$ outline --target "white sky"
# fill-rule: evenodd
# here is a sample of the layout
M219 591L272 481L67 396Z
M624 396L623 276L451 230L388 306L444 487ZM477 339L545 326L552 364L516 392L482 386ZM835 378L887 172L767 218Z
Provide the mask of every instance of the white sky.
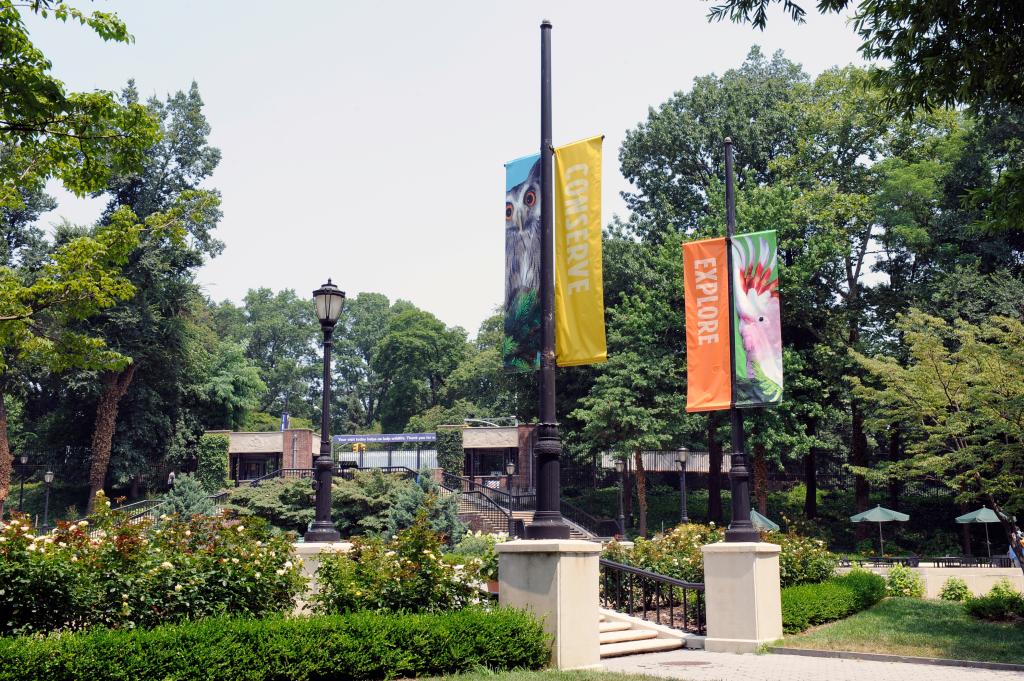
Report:
M737 67L755 42L769 55L779 48L813 75L834 65L859 62L856 37L844 18L817 16L807 0L808 24L795 26L775 8L766 31L705 21L710 4L696 0L641 2L564 0L560 2L307 2L199 0L96 1L79 6L118 12L137 40L130 46L106 44L85 28L30 19L33 40L53 62L55 74L73 90L120 89L133 76L143 98L187 88L194 78L199 84L212 130L211 141L224 156L209 185L222 191L224 217L216 233L227 249L198 275L209 297L239 302L248 289L261 286L310 292L329 276L351 296L368 290L407 300L472 333L502 298L504 258L504 163L539 148L539 22L546 17L553 22L553 128L556 145L605 133L604 218L626 212L619 193L630 188L619 172L617 153L625 133L674 92L688 89L696 76ZM60 207L43 218L48 225L63 216L81 224L95 220L103 202L80 200L55 187Z

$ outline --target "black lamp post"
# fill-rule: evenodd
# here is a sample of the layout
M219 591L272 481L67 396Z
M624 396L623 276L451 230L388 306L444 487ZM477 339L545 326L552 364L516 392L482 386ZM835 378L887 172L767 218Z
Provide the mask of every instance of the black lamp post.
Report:
M331 518L331 493L333 469L333 461L331 455L330 426L331 366L332 335L345 301L345 293L339 289L328 279L327 283L313 293L316 311L324 335L322 408L320 453L314 464L315 519L304 535L305 542L324 542L339 541L340 535Z
M689 452L686 448L681 448L678 453L678 457L677 462L680 475L680 492L681 496L680 507L680 523L685 524L689 524L689 519L687 513L687 499L686 476Z
M506 490L509 495L510 513L511 511L512 478L516 471L516 464L512 461L508 461L505 466L506 478Z
M624 499L623 501L625 462L620 459L615 461L615 468L619 475L618 494L618 515L617 519L620 537L625 535Z
M47 470L44 475L45 491L43 530L45 532L49 530L48 514L49 506L50 489L54 478L54 474L51 470Z
M23 512L24 481L27 476L27 472L26 468L28 460L27 454L20 454L19 460L21 465L20 478L20 487L18 511L19 513Z

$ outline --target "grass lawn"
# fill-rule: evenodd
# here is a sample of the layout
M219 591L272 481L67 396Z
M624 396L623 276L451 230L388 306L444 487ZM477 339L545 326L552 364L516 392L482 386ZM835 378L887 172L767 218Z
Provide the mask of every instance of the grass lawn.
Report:
M1024 660L1024 624L995 623L971 618L960 604L937 601L902 598L888 598L871 608L846 619L819 627L804 633L784 638L784 646L791 647L862 652L1023 664Z

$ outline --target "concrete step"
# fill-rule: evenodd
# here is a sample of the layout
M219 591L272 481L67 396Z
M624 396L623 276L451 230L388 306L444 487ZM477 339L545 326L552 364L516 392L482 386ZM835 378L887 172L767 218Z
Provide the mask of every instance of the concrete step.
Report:
M607 658L635 654L659 652L683 648L683 641L678 639L655 639L644 640L605 644L600 646L600 658Z
M636 641L656 639L658 635L655 631L639 629L630 629L626 630L608 632L599 634L599 641L600 645L621 643L629 641Z
M599 632L602 633L608 632L623 631L631 629L631 625L626 622L616 622L604 621L604 616L602 615L599 621Z

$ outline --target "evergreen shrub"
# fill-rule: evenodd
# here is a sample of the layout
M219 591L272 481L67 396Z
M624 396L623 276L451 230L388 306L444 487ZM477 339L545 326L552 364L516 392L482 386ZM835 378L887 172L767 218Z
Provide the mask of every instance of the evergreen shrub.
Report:
M802 584L782 589L782 608L783 628L786 633L797 633L811 626L844 618L874 605L885 596L886 584L882 577L863 570L853 570L846 575L838 576L817 584Z
M174 485L165 497L167 503L159 509L170 515L176 515L186 518L196 515L213 515L215 511L215 505L201 482L194 475L182 474L176 477Z
M968 598L965 603L966 610L971 616L981 619L997 621L1010 621L1024 619L1024 596L1012 586L1008 579L1003 578L985 596Z
M303 618L236 619L220 618L143 630L118 631L97 629L84 633L56 636L0 639L0 681L125 681L203 680L234 681L269 681L273 679L343 679L361 680L442 676L484 668L492 670L539 669L549 660L549 641L539 622L526 612L501 608L486 612L475 609L432 615L408 615L364 613Z

